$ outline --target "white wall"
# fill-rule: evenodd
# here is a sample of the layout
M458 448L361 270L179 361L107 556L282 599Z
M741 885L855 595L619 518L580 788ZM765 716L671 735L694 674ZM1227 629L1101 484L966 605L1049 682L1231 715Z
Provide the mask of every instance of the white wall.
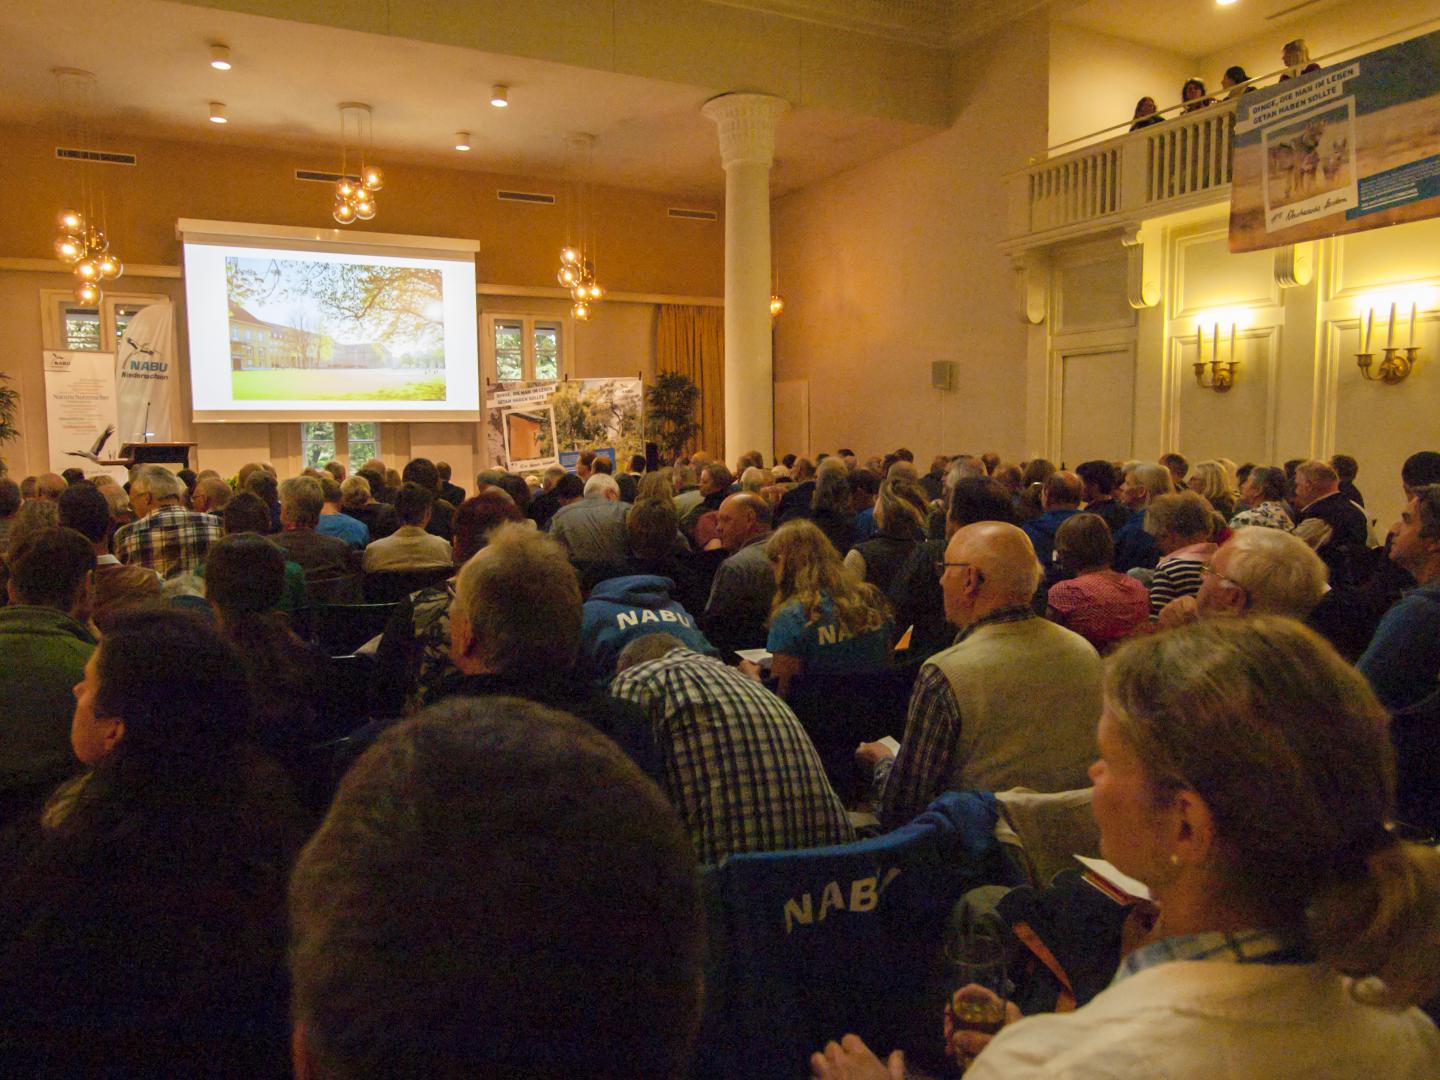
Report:
M1154 97L1160 109L1179 101L1181 84L1197 71L1196 59L1055 21L1050 28L1049 117L1049 146L1055 146L1073 139L1081 139L1067 150L1108 137L1082 138L1107 127L1131 120L1137 101L1144 96Z
M952 129L779 200L775 206L775 229L788 307L774 329L776 382L808 381L810 446L776 446L777 454L852 447L863 457L908 445L921 461L940 451L996 451L1013 457L1023 451L1025 332L1014 310L1015 278L1008 259L997 250L1005 230L1002 177L1044 147L1047 91L1046 21L1037 17L983 44L956 70L957 115ZM931 362L950 359L958 367L954 391L930 389Z

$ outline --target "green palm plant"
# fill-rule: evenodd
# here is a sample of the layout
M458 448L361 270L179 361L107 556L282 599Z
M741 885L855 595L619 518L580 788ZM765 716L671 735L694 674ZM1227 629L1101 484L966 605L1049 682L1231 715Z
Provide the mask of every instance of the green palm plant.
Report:
M19 392L5 385L10 381L10 375L0 371L0 446L19 437L18 420ZM5 475L8 470L4 457L0 457L0 475Z
M646 417L649 438L659 444L668 460L672 460L682 454L686 445L699 434L700 426L694 415L702 393L691 379L682 372L659 372L653 385L647 388L647 412Z

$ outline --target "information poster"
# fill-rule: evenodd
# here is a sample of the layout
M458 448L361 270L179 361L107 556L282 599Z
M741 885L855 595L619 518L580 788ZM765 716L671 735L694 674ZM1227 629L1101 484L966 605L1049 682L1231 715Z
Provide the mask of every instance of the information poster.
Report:
M70 351L46 350L43 355L50 471L59 473L68 468L81 467L90 475L103 470L98 465L99 459L112 457L118 450L115 366L115 354L84 350Z
M1237 110L1233 149L1230 251L1244 252L1440 216L1440 35L1437 31L1241 97Z
M533 472L566 460L584 450L609 450L615 460L627 461L632 454L643 453L643 383L638 379L617 378L544 382L504 382L490 385L486 398L486 434L491 466L517 472Z

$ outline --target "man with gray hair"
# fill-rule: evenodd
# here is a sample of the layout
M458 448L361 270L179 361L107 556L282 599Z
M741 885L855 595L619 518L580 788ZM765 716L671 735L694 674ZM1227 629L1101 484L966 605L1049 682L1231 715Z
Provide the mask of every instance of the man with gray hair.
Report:
M628 555L628 536L625 523L630 504L621 501L619 487L613 476L593 472L586 481L582 499L556 510L551 520L548 531L569 553L573 561L586 563L623 562Z
M1336 586L1354 584L1367 549L1368 523L1365 511L1345 497L1340 491L1339 476L1328 463L1310 459L1296 468L1294 502L1299 512L1296 522L1297 527L1311 520L1319 520L1331 529L1331 537L1319 548L1319 554L1329 568L1331 581Z
M320 582L329 582L349 578L359 571L358 556L344 540L317 532L317 528L325 502L324 493L319 481L311 477L302 476L287 480L279 486L282 532L269 538L285 551L288 559L299 564L304 571L308 588ZM332 600L341 598L327 593Z
M138 520L121 528L115 535L115 555L122 563L144 566L167 578L193 570L203 562L210 544L221 538L222 524L214 515L187 510L181 503L186 487L176 475L160 465L146 464L135 467L130 484L130 502Z
M557 464L548 466L542 474L542 484L541 491L533 496L526 511L528 517L536 523L537 530L546 530L553 516L561 506L559 495L556 489L559 481L568 474L565 468Z
M771 507L763 497L750 493L738 493L727 497L717 514L718 538L728 555L715 571L701 626L709 640L725 653L740 649L763 647L766 642L768 621L776 587L774 572L765 553L765 543L771 535Z
M198 477L190 498L190 508L197 512L221 515L225 506L233 495L230 485L216 475L202 475Z
M1145 512L1151 500L1162 495L1174 493L1176 489L1172 474L1169 469L1157 463L1140 462L1126 468L1119 492L1120 502L1134 514L1131 520L1115 532L1115 570L1125 573L1132 569L1154 569L1161 554L1153 536L1145 530Z
M1026 788L1054 793L1089 786L1088 769L1096 756L1095 733L1101 710L1102 663L1095 649L1083 637L1035 615L1030 605L1042 573L1027 535L1014 525L982 521L957 530L938 566L948 622L960 629L954 645L930 658L922 667L911 698L904 739L884 788L880 816L887 829L905 824L945 790Z
M1277 614L1305 621L1317 607L1326 593L1328 572L1320 557L1302 540L1284 531L1251 525L1237 530L1216 552L1203 572L1199 593L1174 599L1160 611L1159 622L1162 627L1179 626L1203 616Z

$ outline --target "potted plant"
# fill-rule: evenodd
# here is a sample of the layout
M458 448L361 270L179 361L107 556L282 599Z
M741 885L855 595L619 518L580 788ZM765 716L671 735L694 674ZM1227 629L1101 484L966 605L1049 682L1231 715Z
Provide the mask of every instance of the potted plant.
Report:
M3 384L10 382L10 377L7 373L0 372L0 449L5 443L19 438L18 419L18 408L19 392ZM0 476L6 475L8 469L3 457L0 457Z
M666 460L673 460L682 454L687 444L699 434L700 426L694 415L701 396L700 390L686 374L673 372L659 372L654 383L647 390L647 424L650 428L649 437L660 445Z

